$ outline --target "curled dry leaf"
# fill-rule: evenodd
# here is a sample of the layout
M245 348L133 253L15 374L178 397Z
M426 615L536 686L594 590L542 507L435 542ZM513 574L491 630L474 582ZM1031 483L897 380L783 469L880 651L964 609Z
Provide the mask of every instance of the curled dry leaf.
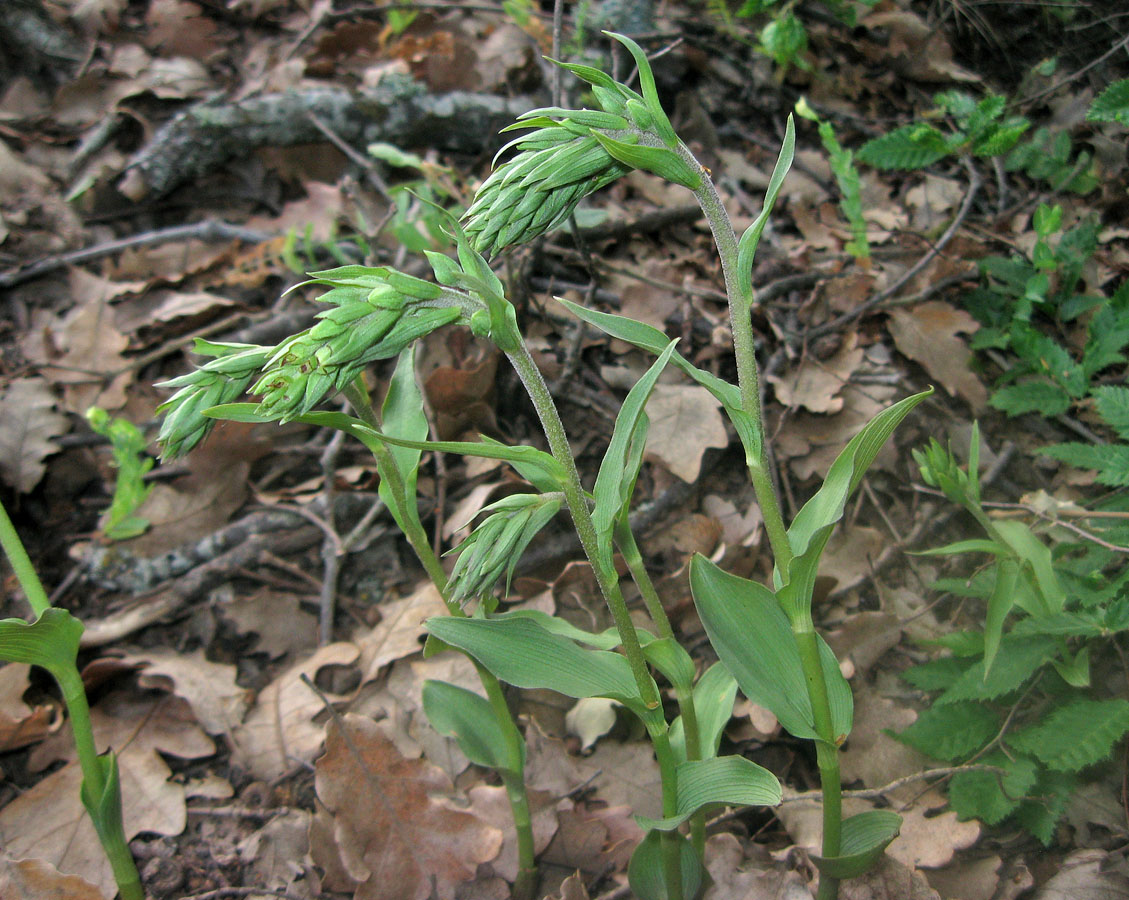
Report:
M62 874L46 860L38 859L13 860L5 856L0 856L0 896L7 900L106 900L108 895L89 882L77 876Z
M0 431L0 474L3 480L22 493L30 492L40 481L46 469L45 459L59 449L54 440L70 430L69 418L55 411L56 398L45 380L40 378L14 380L4 390L0 398L0 419L5 425Z
M355 663L360 651L352 644L340 642L321 647L314 655L284 672L260 692L255 704L233 736L236 760L258 778L268 781L281 777L297 764L312 762L321 747L324 737L324 727L313 720L325 709L322 700L301 680L304 675L315 681L318 672L325 666L347 666ZM330 694L330 700L342 699Z
M315 781L318 797L333 817L333 836L348 874L359 883L354 900L427 900L435 889L439 896L450 896L457 885L474 877L477 866L496 857L502 846L503 833L467 811L457 809L438 798L452 794L453 786L440 770L424 761L403 758L375 722L353 714L328 723L325 754L317 761Z
M22 663L10 663L0 668L0 752L5 752L27 746L38 742L61 727L62 720L58 709L48 704L32 708L25 703L23 696L29 687L28 677L31 667Z
M705 388L694 385L675 385L657 384L645 408L650 421L646 455L648 459L658 462L682 480L691 483L697 480L705 451L710 448L725 448L728 444L728 437L718 402Z

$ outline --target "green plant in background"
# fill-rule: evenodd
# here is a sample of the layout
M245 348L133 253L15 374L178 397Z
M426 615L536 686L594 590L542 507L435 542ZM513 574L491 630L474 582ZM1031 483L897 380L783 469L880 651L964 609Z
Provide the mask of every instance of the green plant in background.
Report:
M384 267L349 266L313 274L312 284L328 287L318 324L274 348L203 345L214 358L195 373L169 383L181 390L161 407L168 414L160 437L169 455L185 452L205 435L212 417L258 422L296 421L337 428L361 440L376 458L384 500L448 605L451 615L429 619L427 654L452 646L474 659L482 676L486 700L449 684L429 683L424 706L436 728L455 737L470 759L498 770L511 794L519 835L528 835L528 806L521 807L524 748L497 683L616 700L639 718L650 738L662 779L662 817L637 819L647 832L628 866L632 890L643 900L692 900L704 886L705 812L719 806L773 805L782 797L776 777L744 757L719 755L720 740L737 689L774 712L791 734L813 743L824 795L819 900L835 899L840 881L869 869L898 832L900 817L882 809L843 819L838 754L852 727L852 695L832 651L815 630L812 604L818 559L864 473L896 426L929 392L907 398L876 416L845 447L815 496L786 524L775 492L765 439L750 311L755 298L751 281L755 250L795 152L792 119L760 215L739 239L708 174L677 136L658 100L653 73L640 46L613 33L639 66L640 93L587 65L561 64L589 84L600 110L538 109L513 126L530 130L506 146L518 151L483 183L461 226L450 221L457 257L425 250L436 284ZM566 219L585 196L635 168L691 189L706 215L719 253L729 300L738 379L736 385L692 365L662 331L646 324L561 301L579 319L658 357L625 397L593 485L585 488L554 401L524 341L515 310L485 257L539 236ZM701 555L692 559L690 578L695 604L720 661L701 674L674 634L631 529L628 515L648 436L647 398L667 366L675 367L721 401L742 443L748 472L763 513L774 562L771 587L727 573ZM536 409L550 451L496 442L429 442L411 357L413 342L446 324L462 324L506 354ZM588 633L554 616L528 611L499 612L493 586L512 571L523 548L561 505L567 508L615 627ZM414 486L420 455L425 450L506 460L534 491L496 503L462 546L450 578L431 551L418 515ZM400 357L382 411L372 408L363 377L367 364L395 356ZM621 554L651 621L646 628L634 624L621 589L616 553ZM355 416L314 410L336 391L348 398ZM678 712L668 719L655 675L669 684ZM230 403L244 388L260 398L258 403ZM532 874L531 839L521 865Z
M85 689L77 664L80 639L84 629L80 621L65 610L52 607L40 580L4 507L0 503L0 544L36 617L33 622L12 618L0 620L0 660L39 666L46 670L58 684L68 715L82 776L80 796L110 863L122 900L145 900L137 869L128 847L122 817L121 789L116 757L112 751L99 755L96 748Z
M759 29L756 50L772 59L782 73L792 66L811 72L812 64L804 57L808 47L808 29L796 13L797 4L790 2L781 3L776 0L745 0L735 14L738 19L768 19ZM833 17L848 27L853 27L857 22L857 9L860 5L865 8L873 7L879 0L864 0L859 4L838 0L827 0L824 5ZM733 15L726 0L709 0L709 9L730 34L738 34Z
M999 156L1013 149L1031 123L1023 116L1006 115L1007 101L999 95L990 94L979 100L966 93L954 90L935 94L934 99L935 108L926 118L948 117L953 125L945 132L925 120L909 124L869 141L860 149L857 156L860 161L878 168L912 170L926 167L948 156L967 154L984 157Z
M154 460L146 454L148 441L136 426L124 418L111 418L105 410L98 407L91 407L85 415L93 431L109 440L117 473L113 497L101 527L102 532L109 540L122 540L141 535L149 526L148 520L133 514L150 494L151 486L144 484L144 476L153 468Z
M1116 123L1129 128L1129 78L1116 81L1107 87L1093 102L1087 112L1086 121L1104 123Z
M902 677L921 690L935 695L914 724L897 737L931 757L953 763L976 762L997 769L958 773L949 784L949 801L962 819L975 817L993 826L1008 819L1049 844L1071 793L1079 787L1085 770L1108 759L1116 742L1129 730L1129 700L1104 696L1090 684L1090 657L1116 634L1129 630L1129 575L1111 544L1078 539L1076 532L1065 532L1052 544L1018 519L991 519L983 507L978 476L979 433L974 426L967 469L936 441L914 454L924 480L969 512L986 535L925 552L929 555L987 555L988 561L971 579L945 578L933 587L983 603L983 628L953 632L931 643L950 654L907 670Z
M1063 208L1040 203L1032 219L1036 240L1030 256L988 257L978 262L985 283L964 297L964 304L982 325L971 343L975 349L1005 351L1014 355L989 402L1011 416L1036 411L1047 417L1064 413L1089 395L1099 375L1127 361L1123 351L1129 344L1129 282L1123 282L1110 298L1084 291L1083 272L1097 248L1099 225L1095 217L1082 220L1063 231Z
M828 155L831 168L836 177L840 192L840 207L851 227L852 239L843 249L858 259L868 259L870 254L866 222L863 216L858 169L854 166L854 154L841 146L831 123L820 119L804 98L800 98L795 107L797 115L817 123L822 144Z

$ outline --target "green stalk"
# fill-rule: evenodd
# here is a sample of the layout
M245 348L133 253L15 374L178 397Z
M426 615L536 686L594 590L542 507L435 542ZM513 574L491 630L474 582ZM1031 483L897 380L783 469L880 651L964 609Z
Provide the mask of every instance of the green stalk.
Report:
M809 619L806 623L794 623L793 632L799 651L812 710L815 730L819 738L815 741L822 792L822 814L823 832L821 853L825 858L839 856L841 852L842 795L838 748L832 722L830 707L816 635ZM821 875L817 900L835 900L838 895L838 880Z
M505 352L523 384L536 410L552 454L565 469L567 479L562 489L577 533L614 621L644 704L651 709L658 708L661 702L656 685L650 674L614 570L602 558L595 528L563 424L547 386L523 339L518 335L516 348Z
M506 743L506 753L511 768L500 772L506 789L514 822L518 845L518 874L513 890L514 900L531 900L537 884L537 870L530 809L524 777L523 739L507 703L499 679L471 657L492 709L497 723ZM405 535L411 547L446 604L449 614L459 618L467 616L457 601L452 600L447 575L412 507L409 507L406 486L394 457L382 442L376 441L370 446L383 477L387 478L396 503L401 508ZM374 409L362 377L358 377L343 392L360 419L378 431L382 425Z
M664 818L677 815L677 764L666 729L650 733L660 771L662 790L662 809ZM678 833L672 831L661 833L664 880L666 884L668 900L683 900L682 883L681 850Z
M75 662L68 665L50 666L50 672L59 686L72 728L72 734L83 778L83 793L95 801L105 795L107 788L102 762L96 749L85 688ZM117 815L93 819L96 831L110 864L122 900L145 900L139 875L125 836L119 795L115 804ZM0 543L37 618L51 608L49 599L24 547L2 503L0 503Z

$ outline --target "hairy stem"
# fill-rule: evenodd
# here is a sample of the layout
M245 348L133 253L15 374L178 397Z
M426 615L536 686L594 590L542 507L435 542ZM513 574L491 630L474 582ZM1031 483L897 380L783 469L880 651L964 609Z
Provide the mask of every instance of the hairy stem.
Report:
M565 469L566 477L563 492L577 533L614 621L643 702L648 708L655 709L661 704L657 688L647 669L647 665L614 569L601 553L595 528L563 424L551 395L541 373L522 339L515 350L507 351L507 355L532 401L547 439L552 454Z

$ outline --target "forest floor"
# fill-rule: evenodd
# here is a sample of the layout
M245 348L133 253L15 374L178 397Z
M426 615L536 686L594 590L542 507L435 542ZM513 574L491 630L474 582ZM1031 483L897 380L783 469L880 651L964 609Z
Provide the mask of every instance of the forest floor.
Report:
M54 601L86 624L82 664L100 744L120 752L126 827L150 897L507 898L517 865L503 787L426 724L419 692L429 677L469 684L474 672L462 658L422 657L423 620L443 606L377 499L377 470L364 448L304 425L221 425L195 453L147 471L139 534L115 540L106 516L118 474L108 441L87 424L92 405L137 425L147 437L130 459L155 458L160 382L190 371L194 338L270 344L310 324L317 292L291 289L309 271L355 261L425 273L410 250L447 248L422 197L465 208L516 114L549 103L551 15L493 4L420 3L416 9L295 0L56 0L38 20L36 4L14 4L0 23L11 52L0 88L0 492ZM720 5L581 4L567 11L562 56L607 54L594 17L638 35L649 51L675 129L714 175L739 232L757 216L789 115L802 96L851 150L932 110L937 91L1009 97L1009 111L1065 137L1073 192L991 157L949 155L916 172L858 166L869 258L853 256L838 183L814 123L797 118L797 159L757 255L754 324L785 514L798 511L849 438L882 407L933 384L938 389L900 428L865 480L821 563L816 615L855 692L855 725L841 758L852 805L894 807L906 820L881 867L842 889L841 897L976 900L1129 897L1126 742L1080 774L1041 840L1007 815L992 825L949 808L944 764L968 762L895 740L930 703L901 673L939 653L930 640L984 630L984 603L951 587L974 576L983 557L913 557L909 553L980 535L974 520L924 483L910 452L936 438L963 458L979 421L984 499L1053 542L1064 506L1111 501L1108 484L1036 452L1054 442L1115 439L1085 395L1053 415L1007 415L995 392L1020 357L1013 345L974 349L979 259L1033 254L1037 205L1060 204L1064 228L1097 223L1075 293L1129 308L1126 128L1085 121L1090 102L1129 69L1124 5L882 1L848 26L818 4L801 5L808 45L787 68L756 51L757 35L774 12L746 19ZM580 246L566 228L506 256L499 270L564 417L582 474L593 478L623 396L652 360L627 345L579 328L553 295L634 317L666 331L697 366L734 377L724 286L710 234L686 190L637 171L590 198L578 213ZM526 732L542 881L539 898L623 897L638 815L658 816L658 770L645 739L628 720L537 690L511 695ZM687 562L698 551L753 579L770 580L766 540L735 436L710 395L674 376L662 378L647 408L653 425L636 496L647 518L640 539L677 632L701 664L714 659L690 595ZM112 898L114 883L79 801L73 749L53 687L41 672L13 663L0 670L0 882L20 898ZM765 710L739 697L724 745L772 770L787 787L783 806L719 815L709 828L710 900L808 897L819 830L814 756ZM441 330L425 340L418 367L434 436L543 444L533 411L502 356L464 330ZM531 548L508 598L601 630L609 617L562 516ZM521 485L502 465L432 454L419 474L425 522L442 550L455 546L475 512ZM373 804L350 761L325 754L326 723L351 714L378 723L366 759L387 776L391 823L333 806L345 794ZM1098 699L1125 696L1128 676L1115 632L1092 644L1090 688ZM366 848L392 841L391 829L440 862L433 871L375 872ZM1045 323L1059 345L1078 358L1088 341L1084 316ZM2 615L28 617L17 583L6 569ZM1125 386L1120 345L1093 383ZM9 44L16 9L35 24L32 38ZM564 74L565 105L579 105L583 84ZM1028 693L990 698L1003 713L1031 700ZM35 884L18 860L46 859ZM1122 537L1085 532L1123 555ZM391 369L371 369L378 396ZM953 116L927 120L950 134Z

